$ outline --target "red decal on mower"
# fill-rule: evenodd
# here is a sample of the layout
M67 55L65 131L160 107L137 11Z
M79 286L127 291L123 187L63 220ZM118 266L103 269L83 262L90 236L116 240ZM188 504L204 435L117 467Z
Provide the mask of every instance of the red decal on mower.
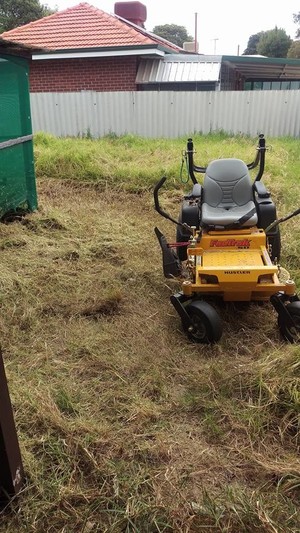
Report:
M210 242L210 247L230 247L245 248L249 248L250 246L251 240L247 239L235 239L229 238L225 240L213 239Z

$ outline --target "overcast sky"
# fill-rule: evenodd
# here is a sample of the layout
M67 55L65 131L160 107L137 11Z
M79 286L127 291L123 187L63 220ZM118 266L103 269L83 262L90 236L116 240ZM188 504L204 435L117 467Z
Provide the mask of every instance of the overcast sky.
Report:
M293 20L293 14L300 12L300 0L251 0L247 2L243 0L206 0L202 2L195 0L141 0L147 9L147 20L144 27L151 32L156 25L173 24L184 26L187 30L189 35L195 37L195 29L197 25L197 40L199 44L199 52L206 54L219 54L236 55L243 52L246 47L250 36L259 32L272 29L276 26L284 29L289 36L294 40L297 27ZM57 7L59 11L79 4L81 0L41 0L41 3L47 5L52 8ZM90 0L88 3L110 14L114 12L115 1L109 0Z

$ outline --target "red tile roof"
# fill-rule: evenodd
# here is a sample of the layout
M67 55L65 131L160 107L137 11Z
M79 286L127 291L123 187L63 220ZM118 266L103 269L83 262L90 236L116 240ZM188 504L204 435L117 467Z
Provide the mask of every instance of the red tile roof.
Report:
M110 15L103 11L87 3L81 3L76 6L64 10L1 34L1 38L24 45L53 51L64 50L75 50L111 47L120 47L154 45L159 44L173 52L182 50L175 45L158 37L131 23L114 15Z

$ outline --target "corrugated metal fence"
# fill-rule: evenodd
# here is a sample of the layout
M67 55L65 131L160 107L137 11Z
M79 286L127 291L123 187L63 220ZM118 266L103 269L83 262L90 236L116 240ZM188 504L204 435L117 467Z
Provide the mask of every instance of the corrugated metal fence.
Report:
M145 137L158 137L174 138L199 132L204 134L221 130L231 134L246 134L254 137L261 132L270 137L279 137L283 136L300 137L300 90L270 91L179 92L175 91L163 92L108 92L54 93L31 93L32 124L34 132L42 131L51 133L57 136L84 136L101 137L108 134L134 134Z

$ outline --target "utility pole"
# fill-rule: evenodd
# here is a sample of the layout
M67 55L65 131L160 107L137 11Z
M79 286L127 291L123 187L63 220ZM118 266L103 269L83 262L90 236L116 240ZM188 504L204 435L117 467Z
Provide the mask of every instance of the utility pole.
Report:
M214 55L216 55L216 42L220 39L217 38L212 39L214 42Z
M12 497L18 494L23 485L24 479L24 475L21 457L17 435L14 421L13 412L8 389L1 349L0 350L0 507L5 506Z
M197 17L198 15L199 14L195 13L195 33L194 40L195 46L194 50L196 54L197 52L197 30L198 32L197 27Z

